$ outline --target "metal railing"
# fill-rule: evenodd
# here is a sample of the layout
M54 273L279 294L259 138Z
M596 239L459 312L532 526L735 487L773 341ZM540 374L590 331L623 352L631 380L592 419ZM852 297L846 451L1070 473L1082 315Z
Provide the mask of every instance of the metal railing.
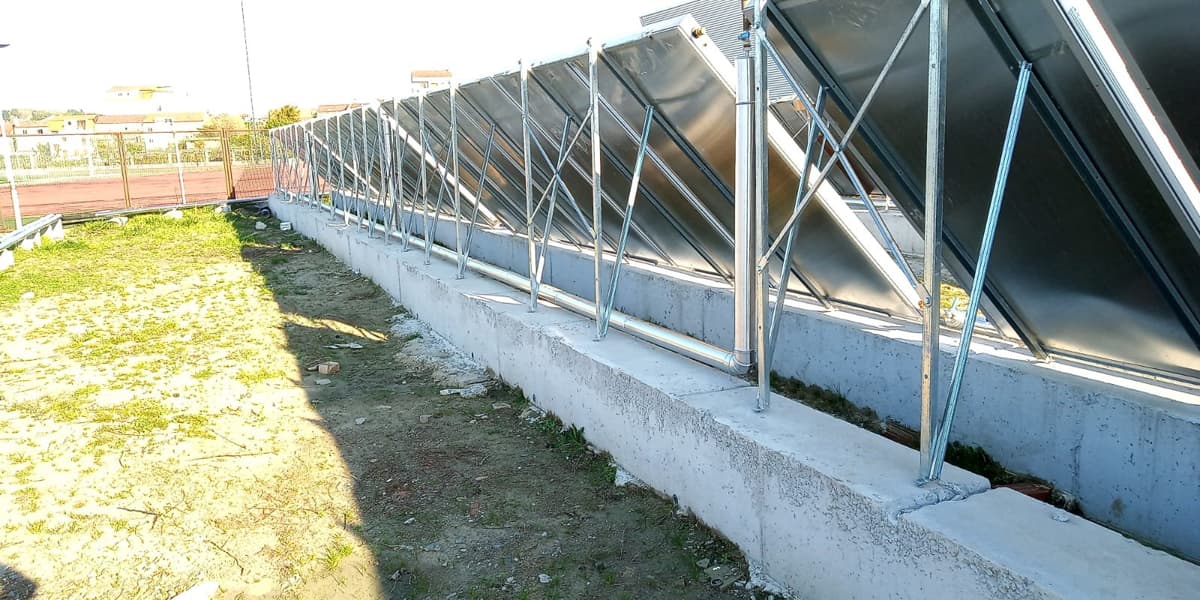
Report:
M28 218L57 212L68 216L109 211L200 203L222 200L264 197L272 190L267 133L261 130L165 130L152 132L72 133L22 135L0 138L0 151L7 154L6 168L0 175L0 231L17 228Z

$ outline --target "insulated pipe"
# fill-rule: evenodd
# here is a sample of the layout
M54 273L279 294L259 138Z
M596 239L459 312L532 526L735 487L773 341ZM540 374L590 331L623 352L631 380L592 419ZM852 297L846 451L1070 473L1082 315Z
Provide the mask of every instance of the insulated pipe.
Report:
M734 375L744 375L748 370L747 366L737 364L732 352L660 326L636 318L617 311L612 311L609 322L610 326L642 340ZM546 284L538 286L538 298L592 319L597 317L596 307L593 303ZM521 291L529 292L531 283L527 277L478 260L467 258L466 267ZM428 252L453 263L458 260L458 253L423 239L414 237L412 243L422 245ZM344 209L334 209L353 219ZM372 224L376 229L383 229L380 224ZM394 231L391 236L399 236Z
M733 355L738 365L747 368L754 363L754 304L755 263L753 226L754 218L753 173L753 110L753 81L752 60L747 51L735 60L737 70L735 160L735 213L734 246L735 257L733 291L734 297L734 336Z

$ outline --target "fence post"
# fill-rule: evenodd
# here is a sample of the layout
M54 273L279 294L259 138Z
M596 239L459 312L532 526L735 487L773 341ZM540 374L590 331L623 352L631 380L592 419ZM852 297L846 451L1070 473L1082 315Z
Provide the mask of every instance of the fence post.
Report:
M228 130L222 128L221 133L221 141L222 161L224 169L224 173L227 199L233 199L235 194L232 161L232 154L231 150Z
M118 152L123 189L124 202L126 208L131 208L131 200L129 180L127 152L125 142L125 138L123 133L119 132L115 134L118 148Z

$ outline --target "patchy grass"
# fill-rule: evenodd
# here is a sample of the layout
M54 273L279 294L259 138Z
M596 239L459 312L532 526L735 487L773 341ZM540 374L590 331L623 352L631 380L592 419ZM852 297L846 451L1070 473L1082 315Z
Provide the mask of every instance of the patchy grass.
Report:
M868 407L861 407L851 402L838 392L820 386L808 384L794 378L780 376L778 373L772 372L771 382L773 391L811 407L878 434L883 432L883 424L875 411Z

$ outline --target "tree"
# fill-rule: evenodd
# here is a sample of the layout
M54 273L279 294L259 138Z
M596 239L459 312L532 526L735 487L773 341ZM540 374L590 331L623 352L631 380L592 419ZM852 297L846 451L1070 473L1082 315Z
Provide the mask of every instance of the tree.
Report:
M303 119L299 107L289 104L269 111L265 126L269 129L276 128L298 122Z
M199 130L204 136L219 136L222 130L242 132L249 128L246 122L242 117L235 115L226 113L211 117Z

